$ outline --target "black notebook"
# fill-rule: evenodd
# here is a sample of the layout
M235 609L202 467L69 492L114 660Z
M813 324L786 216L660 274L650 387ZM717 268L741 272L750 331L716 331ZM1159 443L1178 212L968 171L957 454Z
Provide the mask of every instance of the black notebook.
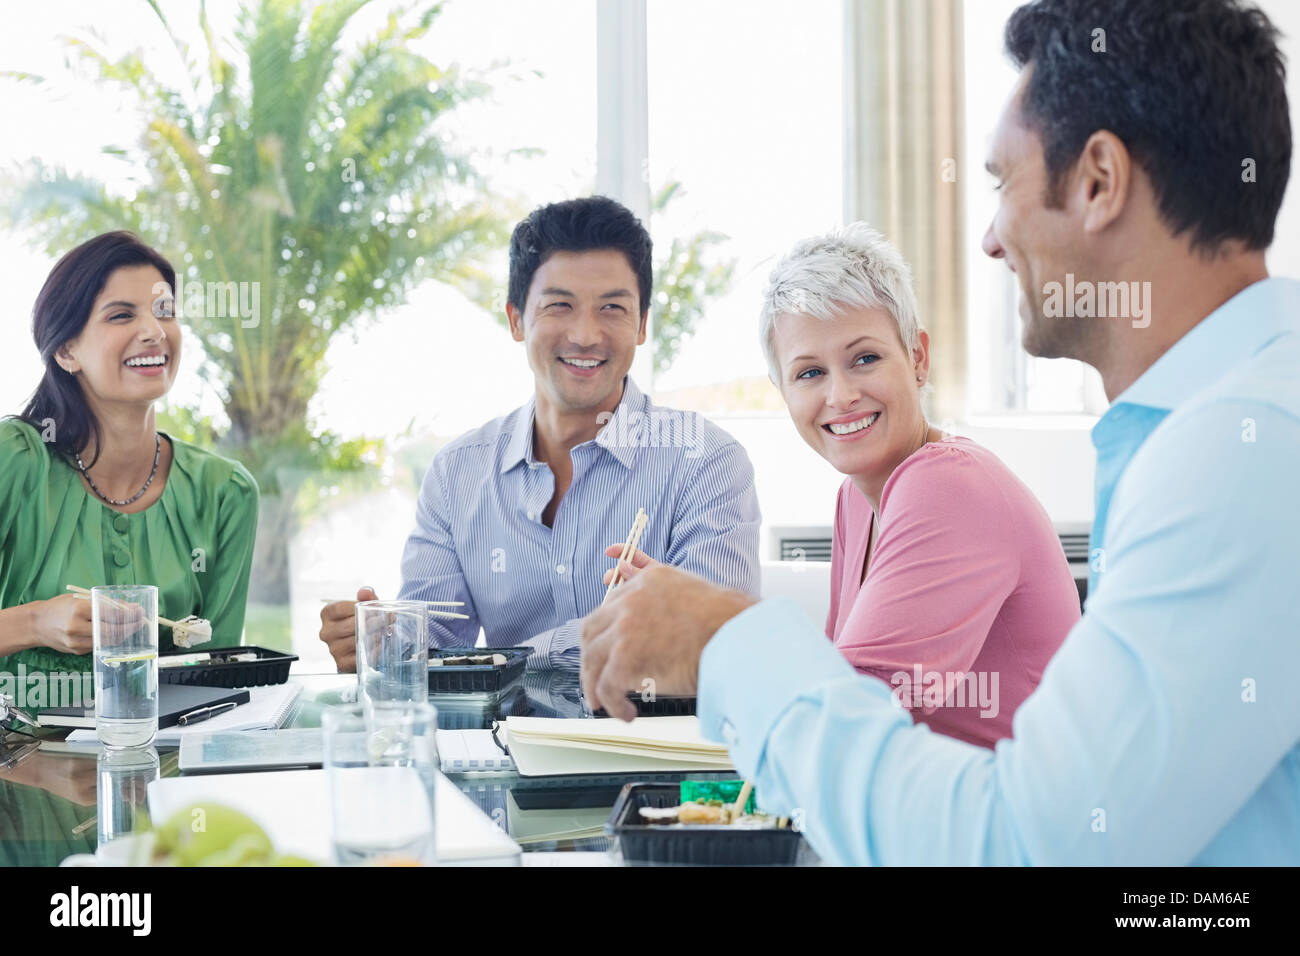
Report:
M159 729L176 725L182 716L203 708L230 702L243 705L251 699L248 689L235 690L215 687L162 683L159 687L158 697L159 711ZM93 704L87 708L48 708L41 711L37 718L38 726L54 728L93 728L95 724L95 713Z

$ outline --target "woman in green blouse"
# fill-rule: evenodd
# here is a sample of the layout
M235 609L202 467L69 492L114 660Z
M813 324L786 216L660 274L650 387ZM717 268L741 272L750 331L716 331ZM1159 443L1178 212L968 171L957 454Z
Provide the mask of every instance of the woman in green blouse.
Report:
M159 588L159 615L176 620L192 614L212 621L212 647L240 644L258 511L257 484L241 465L155 431L154 405L172 386L181 360L181 330L174 316L175 271L165 258L127 232L100 235L63 256L48 277L33 310L33 333L47 370L35 394L21 416L0 420L0 674L17 675L20 662L28 672L89 671L92 645L90 602L66 592L67 585L152 584ZM160 649L172 649L171 632L161 629Z

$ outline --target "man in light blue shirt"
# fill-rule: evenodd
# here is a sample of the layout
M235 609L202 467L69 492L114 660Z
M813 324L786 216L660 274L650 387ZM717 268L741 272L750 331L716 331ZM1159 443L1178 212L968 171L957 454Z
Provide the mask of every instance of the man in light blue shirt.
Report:
M526 405L451 442L437 454L423 481L413 530L402 557L401 599L463 602L467 619L430 621L434 646L473 646L482 626L489 646L530 646L532 668L578 666L581 618L603 601L611 542L624 542L640 508L650 516L638 551L728 587L757 594L759 517L751 463L742 447L721 429L696 414L653 405L628 376L636 346L644 343L651 286L651 239L635 215L611 199L594 197L542 206L516 227L511 243L508 312L512 336L525 345L535 380L535 395ZM355 669L354 603L336 602L323 609L321 634L341 670ZM470 356L489 375L490 356ZM374 591L361 589L357 600L375 599Z
M1098 453L1096 522L1092 542L1094 582L1084 614L1013 719L1013 736L989 752L916 726L883 682L857 675L813 624L786 600L753 601L662 567L642 571L584 627L583 683L589 699L627 717L618 688L651 675L662 693L698 693L702 729L727 745L765 807L797 818L818 852L834 862L889 864L1300 864L1300 603L1293 592L1300 563L1300 282L1268 278L1263 260L1290 169L1291 138L1281 61L1267 19L1224 1L1171 12L1150 0L1116 1L1102 20L1124 53L1102 58L1087 49L1098 5L1055 0L1021 7L1007 25L1007 46L1023 73L996 135L989 167L999 181L1000 208L983 242L988 255L1004 259L1021 280L1025 346L1034 354L1081 358L1098 368L1113 405L1093 431ZM1120 282L1130 283L1129 308L1100 314L1096 304ZM1065 285L1081 291L1068 311L1057 307ZM1240 178L1242 155L1251 157L1258 177Z

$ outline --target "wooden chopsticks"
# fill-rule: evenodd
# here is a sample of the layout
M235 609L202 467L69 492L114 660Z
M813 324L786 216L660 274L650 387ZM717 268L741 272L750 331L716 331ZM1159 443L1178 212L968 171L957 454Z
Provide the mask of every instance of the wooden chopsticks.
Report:
M436 610L431 606L463 606L465 602L455 601L422 601L418 603L425 604L427 613L432 616L445 618L462 619L469 620L469 615L448 611ZM343 599L320 598L320 602L324 604L339 603L348 603Z
M79 596L89 598L91 595L91 591L85 588L73 585L67 585L66 590ZM157 618L157 622L162 625L174 628L177 622L171 620L159 615ZM108 599L113 606L120 610L125 610L127 607L120 602L110 599Z
M648 515L642 507L638 509L634 522L621 554L620 561L626 561L630 562L637 549L641 536L648 522ZM608 601L613 589L622 581L617 564L614 573L607 588L602 604Z

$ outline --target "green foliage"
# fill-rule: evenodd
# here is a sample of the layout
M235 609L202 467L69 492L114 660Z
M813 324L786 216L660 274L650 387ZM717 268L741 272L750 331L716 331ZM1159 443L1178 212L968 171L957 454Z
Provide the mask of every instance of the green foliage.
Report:
M252 595L277 602L287 597L287 542L299 521L345 480L356 487L377 481L378 443L313 431L306 411L325 371L324 357L331 338L363 317L402 303L413 288L432 277L470 290L487 284L481 256L505 242L505 226L469 156L456 151L443 127L445 116L489 90L483 81L429 61L409 48L428 33L442 7L420 2L391 11L377 32L354 45L343 36L369 0L256 0L241 6L232 43L217 42L202 3L198 16L203 48L192 50L168 22L158 0L144 0L169 36L188 78L182 89L165 86L137 51L114 57L85 37L66 38L69 55L100 81L119 90L145 126L140 142L105 146L103 152L122 161L129 188L124 192L33 160L7 190L3 209L11 223L33 232L54 255L106 230L131 229L168 255L178 269L177 301L190 334L201 343L207 360L200 372L220 393L230 427L223 433L192 410L169 407L161 417L164 429L242 460L260 484L263 503ZM8 79L42 85L44 78L9 72Z
M729 238L715 231L704 231L682 238L673 238L666 252L659 248L654 266L655 285L653 319L654 368L656 372L664 372L670 367L682 345L689 339L709 302L725 293L730 288L736 264L734 259L715 260L713 252ZM681 182L669 182L651 198L651 216L664 211L682 193Z
M189 85L180 90L163 86L137 51L113 58L85 38L68 38L68 49L103 82L118 87L145 118L143 141L104 149L128 164L133 194L117 195L101 184L32 162L6 204L10 220L33 230L55 254L106 229L131 228L169 255L178 268L178 282L200 291L231 282L258 289L259 313L254 319L231 308L184 310L189 329L202 345L232 428L223 443L250 464L264 491L278 481L266 468L307 466L348 467L357 449L307 429L306 405L320 383L328 341L361 317L401 303L413 287L430 278L469 285L483 281L481 255L504 240L504 227L468 157L454 150L439 121L461 104L487 92L484 83L412 53L408 44L427 34L441 7L425 3L392 12L378 32L354 48L343 49L343 31L369 0L260 0L242 7L232 45L218 45L202 5L198 19L207 49L191 51L167 22L158 2L147 0L188 69ZM193 433L212 438L211 427ZM40 77L11 77L41 84Z

